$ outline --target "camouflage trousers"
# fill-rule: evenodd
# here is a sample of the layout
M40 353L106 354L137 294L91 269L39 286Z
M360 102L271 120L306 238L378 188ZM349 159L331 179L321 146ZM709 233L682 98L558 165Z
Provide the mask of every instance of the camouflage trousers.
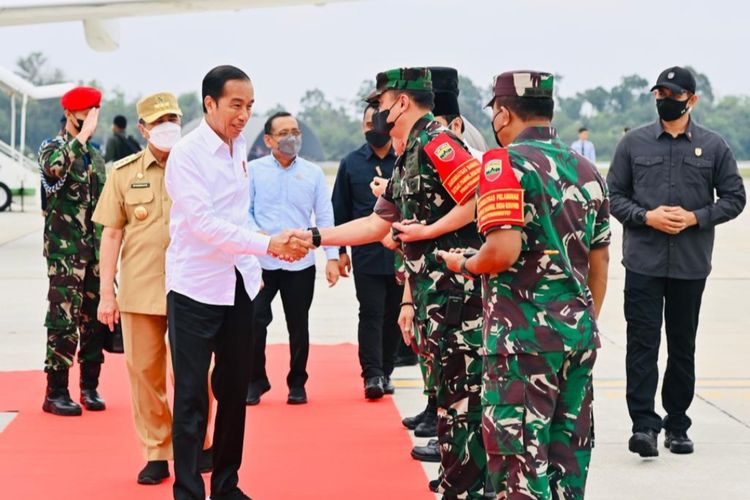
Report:
M485 357L483 375L483 436L488 455L489 475L499 499L519 500L536 499L583 499L593 443L593 403L592 371L596 357L596 350L489 356Z
M79 362L102 363L104 359L102 349L106 326L97 321L97 310L99 302L99 262L82 262L70 259L47 259L49 283L48 300L49 306L45 322L47 330L47 348L45 364L45 372L69 369L72 364L78 346L80 333L80 349L78 355Z
M435 378L438 412L438 439L441 457L439 491L445 499L482 498L486 474L486 457L481 432L481 415L482 332L481 299L475 304L465 303L461 324L456 326L447 326L444 316L446 301L437 298L426 307L427 320L423 324L429 357L433 360L431 376Z
M430 352L428 339L426 331L426 322L415 321L414 330L415 339L418 352L417 354L418 362L423 382L423 394L429 397L434 397L437 393L437 389L436 372L434 366L433 354Z

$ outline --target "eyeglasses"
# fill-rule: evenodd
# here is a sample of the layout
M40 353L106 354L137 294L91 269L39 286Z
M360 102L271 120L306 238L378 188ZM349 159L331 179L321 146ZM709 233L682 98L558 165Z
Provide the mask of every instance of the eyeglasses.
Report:
M284 130L277 133L273 134L274 137L285 138L290 136L298 137L302 135L301 131L297 129L295 129L290 131L288 130Z

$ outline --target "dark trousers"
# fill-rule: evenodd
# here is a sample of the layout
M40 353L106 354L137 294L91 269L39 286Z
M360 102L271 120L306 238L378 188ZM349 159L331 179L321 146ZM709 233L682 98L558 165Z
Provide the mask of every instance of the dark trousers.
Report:
M287 378L288 388L302 388L308 379L306 368L309 354L309 310L313 299L315 276L315 265L299 271L271 270L263 270L264 286L255 300L252 372L250 384L270 384L266 370L266 359L265 352L268 327L273 319L271 304L277 293L280 293L289 336L290 356L290 368Z
M394 357L401 335L398 323L399 310L403 292L403 287L399 285L393 275L377 275L354 272L354 279L357 298L359 302L359 319L358 330L359 358L363 377L368 378L380 376L390 376L394 368Z
M213 392L218 403L213 440L213 472L211 478L211 495L216 496L228 493L237 487L239 470L242 460L245 423L245 400L250 371L248 361L251 351L253 303L246 293L241 275L237 272L234 306L207 305L175 292L168 293L168 328L175 379L173 420L173 438L175 481L173 489L175 499L205 500L206 495L198 464L204 441L208 414L208 390L207 383L211 354L215 353L215 364L211 380Z
M626 271L624 312L627 323L627 346L626 363L627 385L626 397L634 432L649 429L660 431L662 427L670 431L686 431L692 423L686 413L693 399L695 384L695 342L702 296L705 286L706 279L692 280L652 277ZM667 414L663 422L654 409L654 401L659 377L657 363L661 337L662 317L665 323L668 356L667 365L662 386L662 403Z

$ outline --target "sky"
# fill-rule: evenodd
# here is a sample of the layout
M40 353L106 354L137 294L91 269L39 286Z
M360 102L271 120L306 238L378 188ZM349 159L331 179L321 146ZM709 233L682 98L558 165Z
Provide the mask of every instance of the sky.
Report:
M377 72L399 66L451 65L482 87L490 86L494 74L513 69L540 69L563 76L557 83L561 94L567 96L588 88L616 85L622 76L637 73L652 82L664 67L688 64L708 75L716 95L750 94L750 67L746 55L750 42L747 20L750 16L750 4L738 1L652 0L363 0L325 5L251 9L237 11L120 19L120 49L110 53L96 53L86 45L81 22L0 28L0 67L13 68L18 58L37 50L46 54L51 65L62 68L70 80L98 80L108 90L119 88L132 97L165 90L177 93L200 90L201 77L216 64L235 64L250 74L255 87L257 110L269 109L279 103L295 112L306 89L320 88L328 98L338 102L351 102L364 79L373 79Z

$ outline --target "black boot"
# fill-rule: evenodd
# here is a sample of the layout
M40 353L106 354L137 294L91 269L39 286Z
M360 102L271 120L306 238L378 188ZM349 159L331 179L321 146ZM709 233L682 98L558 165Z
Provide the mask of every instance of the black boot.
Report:
M101 364L87 362L81 364L81 378L80 382L81 394L80 401L88 411L103 411L106 407L105 402L97 392L99 377L101 369Z
M416 427L413 434L417 437L437 437L437 409L436 405L431 406L429 404L428 407L425 411L425 414L422 420Z
M402 419L402 423L407 429L411 430L415 430L418 425L424 420L425 414L429 412L435 405L435 401L434 397L429 397L427 406L426 406L425 410L416 415L412 417L406 417Z
M80 416L82 411L80 406L71 400L68 388L68 369L53 371L47 372L47 384L46 395L42 409L46 412L61 416Z
M424 446L414 446L411 453L412 458L419 461L440 463L441 457L437 439L432 439Z

